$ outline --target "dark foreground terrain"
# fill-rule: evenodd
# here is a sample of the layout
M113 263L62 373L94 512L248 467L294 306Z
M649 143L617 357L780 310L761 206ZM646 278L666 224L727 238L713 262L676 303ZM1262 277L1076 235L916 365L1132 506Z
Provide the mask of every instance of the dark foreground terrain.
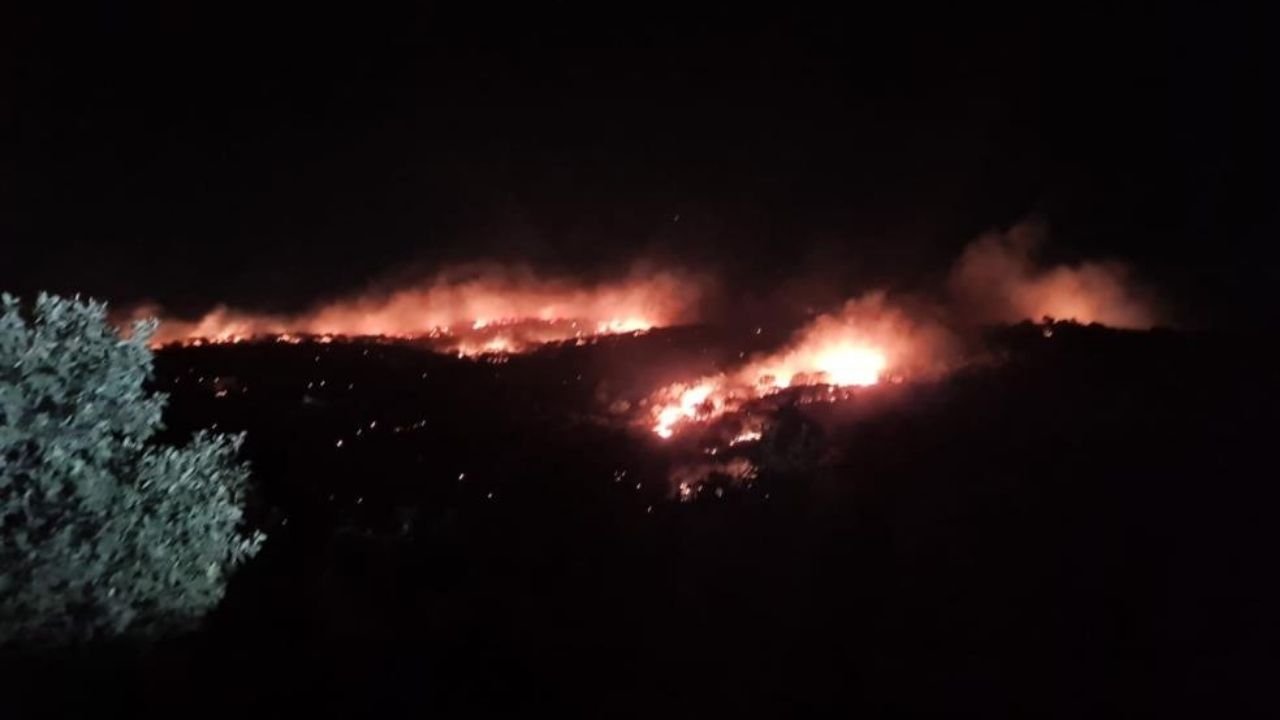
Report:
M739 346L703 331L678 330L549 350L497 364L430 354L412 346L357 343L212 347L164 351L158 359L158 385L174 395L168 418L173 440L211 422L250 434L245 451L254 468L253 521L270 535L262 554L236 576L225 602L201 633L145 651L124 647L11 663L4 704L23 712L99 714L247 713L279 702L292 711L479 716L550 711L549 717L792 717L826 709L883 716L923 714L1081 717L1099 714L1215 716L1263 706L1276 675L1275 547L1276 354L1261 339L1060 327L1051 339L1029 325L992 334L993 360L857 413L858 397L840 406L801 406L787 415L820 437L814 463L779 466L762 457L759 481L678 503L666 478L677 450L603 410L687 369L704 370L737 354Z

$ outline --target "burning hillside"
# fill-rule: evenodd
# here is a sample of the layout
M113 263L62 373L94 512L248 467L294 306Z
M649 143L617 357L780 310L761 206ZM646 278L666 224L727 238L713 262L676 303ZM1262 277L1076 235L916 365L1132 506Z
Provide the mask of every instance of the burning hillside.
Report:
M792 340L781 349L751 359L720 374L673 384L659 390L650 400L648 424L659 437L669 438L684 424L708 421L738 410L750 402L794 387L819 386L833 390L872 386L884 381L901 382L904 377L937 373L945 367L952 352L950 334L935 321L912 319L905 310L890 303L885 294L878 292L848 302L838 311L820 316L796 333Z
M749 408L797 402L838 401L880 384L935 377L967 360L958 348L976 324L1053 318L1127 328L1152 326L1156 317L1147 299L1130 284L1125 266L1112 262L1086 262L1072 266L1040 267L1034 259L1044 228L1024 222L1003 233L988 233L969 245L951 269L946 294L933 293L934 302L877 291L865 293L809 321L777 348L756 346L738 353L738 361L683 368L625 398L611 398L611 413L631 415L633 423L667 440L686 427L729 419L726 437L749 443L760 436L763 420L747 418ZM220 307L193 321L164 318L155 337L156 344L202 345L258 339L287 343L355 338L377 341L414 340L434 350L470 357L483 356L495 361L554 343L591 344L602 336L643 333L652 329L699 322L706 277L671 271L638 272L606 283L540 275L524 268L490 267L450 270L419 286L331 301L294 315L251 313Z
M703 285L694 277L674 272L637 273L617 281L592 284L538 276L528 271L508 268L490 268L480 272L447 272L423 286L329 302L303 314L287 315L252 313L219 306L194 322L163 317L154 341L157 345L178 344L232 343L250 339L274 339L287 342L310 336L324 341L339 336L426 340L437 349L467 355L520 352L549 342L572 341L587 342L600 335L634 333L695 320Z
M1045 236L1042 226L1024 222L1003 233L988 233L969 245L951 269L948 287L951 301L948 308L893 301L881 290L847 301L839 310L816 316L779 349L757 355L719 373L670 384L653 393L638 421L664 440L686 426L709 423L739 413L756 402L796 388L812 388L811 392L792 393L794 401L840 401L861 388L937 376L962 362L958 338L977 323L1051 319L1102 324L1119 328L1151 328L1158 318L1149 298L1130 281L1127 268L1119 262L1087 262L1072 266L1038 267L1034 252ZM756 433L758 423L738 421L738 432Z

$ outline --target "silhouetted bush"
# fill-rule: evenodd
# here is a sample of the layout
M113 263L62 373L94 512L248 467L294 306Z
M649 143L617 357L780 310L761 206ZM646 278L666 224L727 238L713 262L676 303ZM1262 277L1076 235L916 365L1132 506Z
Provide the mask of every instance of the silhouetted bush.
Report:
M28 321L15 298L5 295L0 310L0 644L59 645L125 634L152 636L182 629L200 618L222 598L229 570L255 553L262 536L242 530L241 497L249 474L246 466L235 459L243 436L197 433L186 447L163 447L147 443L159 428L167 397L145 387L152 373L152 354L147 345L154 323L137 323L131 336L123 340L106 320L104 304L40 295Z

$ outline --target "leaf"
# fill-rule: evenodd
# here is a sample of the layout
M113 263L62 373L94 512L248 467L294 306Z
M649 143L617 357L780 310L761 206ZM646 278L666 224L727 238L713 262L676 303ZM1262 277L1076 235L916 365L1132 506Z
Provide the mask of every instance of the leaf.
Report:
M88 641L120 634L154 636L178 630L201 617L219 601L229 572L258 551L263 536L241 528L240 498L248 481L248 468L235 458L243 437L198 433L186 448L148 446L159 426L167 397L144 389L152 371L152 354L145 343L152 328L140 327L125 341L106 320L105 304L40 294L27 323L16 298L0 295L0 516L0 643L56 645Z

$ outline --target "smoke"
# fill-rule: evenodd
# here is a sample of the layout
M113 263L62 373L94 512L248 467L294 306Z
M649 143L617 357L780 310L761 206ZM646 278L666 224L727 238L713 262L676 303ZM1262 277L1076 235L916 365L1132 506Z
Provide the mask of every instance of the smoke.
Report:
M570 340L589 342L591 337L714 320L730 325L747 321L759 327L767 317L796 319L796 307L812 314L813 291L807 284L789 283L783 296L773 293L739 294L738 301L714 312L709 274L639 264L623 276L601 281L539 273L524 265L474 264L450 268L426 280L325 302L305 312L290 314L255 313L221 305L193 321L166 317L154 307L140 308L133 314L158 314L162 319L154 343L232 342L265 335L291 341L303 336L375 336L430 339L438 349L470 354L522 352L544 343ZM974 325L1051 318L1127 328L1150 328L1159 320L1150 295L1134 283L1126 266L1112 260L1046 267L1036 263L1047 233L1039 223L1023 222L1004 232L988 232L969 244L949 270L944 304L927 304L914 297L875 291L857 296L830 312L812 316L781 349L740 363L711 385L717 388L784 388L794 384L869 385L891 375L919 376L940 372L955 362L957 338Z
M1072 266L1038 267L1035 261L1036 252L1044 245L1046 233L1038 223L1023 222L1004 233L994 232L985 234L968 245L949 273L948 288L963 317L978 323L1016 322L1028 319L1037 321L1045 317L1131 329L1145 329L1156 325L1158 318L1149 295L1134 284L1126 265L1113 261L1091 261Z
M1039 267L1035 261L1046 232L1036 223L1021 223L1005 233L987 233L968 245L949 272L946 304L929 303L915 296L895 295L879 290L864 293L805 323L778 349L752 357L717 374L664 386L651 395L638 422L665 439L687 425L702 424L737 413L754 401L795 388L812 388L817 399L838 400L861 388L892 382L936 378L981 355L973 325L1052 318L1124 328L1151 328L1158 320L1149 295L1133 282L1126 266L1118 262L1086 262L1071 266Z

